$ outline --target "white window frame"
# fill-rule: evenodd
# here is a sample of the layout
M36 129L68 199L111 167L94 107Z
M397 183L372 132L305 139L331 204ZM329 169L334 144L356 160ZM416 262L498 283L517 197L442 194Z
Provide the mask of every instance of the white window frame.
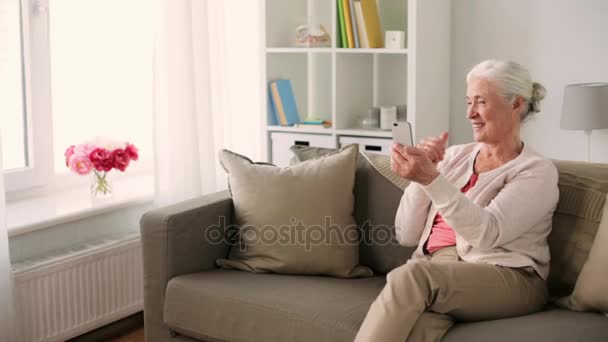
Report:
M44 186L52 180L53 174L53 150L50 60L48 21L48 0L20 0L23 84L24 98L24 109L26 121L27 153L27 167L18 169L4 171L6 189L8 193Z

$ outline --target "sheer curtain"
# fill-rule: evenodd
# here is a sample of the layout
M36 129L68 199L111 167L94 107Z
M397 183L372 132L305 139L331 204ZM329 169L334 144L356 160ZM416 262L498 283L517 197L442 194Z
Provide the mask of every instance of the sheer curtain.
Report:
M0 110L0 133L4 126L10 130L22 130L22 125L10 126L12 113L17 113L17 118L23 114L22 109L19 105L13 106L16 102L20 102L21 90L18 82L12 82L20 76L15 73L15 60L10 57L20 55L14 51L19 48L15 42L15 36L18 40L19 4L18 0L0 0L0 96L2 103ZM6 222L5 189L4 185L2 147L3 138L0 134L0 342L14 341L14 312L12 292L12 275L9 254L8 236ZM19 143L15 140L8 136L8 140L15 146ZM11 158L7 158L10 165Z
M259 51L248 51L243 62L254 66L247 71L240 73L239 52L235 47L235 41L243 42L242 34L254 22L254 31L258 31L257 14L258 1L242 0L213 1L197 0L157 0L154 84L155 110L155 161L157 205L165 205L226 188L225 175L217 161L218 149L227 148L249 155L256 160L261 154L261 135L256 128L260 127L260 96ZM259 48L258 34L253 34L255 39L246 43L255 50ZM235 13L234 8L243 9L243 5L248 14ZM246 113L240 106L247 106L250 110Z
M8 241L8 236L6 226L5 193L4 182L4 178L0 176L0 341L5 342L14 341L13 334L14 333L13 326L14 313L12 291L12 274L9 256ZM0 170L3 170L2 165L2 159L1 136L0 138Z

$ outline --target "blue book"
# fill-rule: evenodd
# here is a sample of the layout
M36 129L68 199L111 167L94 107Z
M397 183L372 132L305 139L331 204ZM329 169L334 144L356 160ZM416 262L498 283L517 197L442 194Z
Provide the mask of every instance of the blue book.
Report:
M357 23L354 6L354 0L349 0L350 4L350 15L352 24L352 28L354 36L355 48L360 48L360 44L358 34Z
M277 116L275 109L276 104L275 106L273 99L272 98L271 91L270 83L268 86L268 90L267 111L267 121L268 125L278 125L278 121Z
M279 117L284 118L286 122L282 123L284 125L292 125L300 122L297 106L294 94L292 88L291 81L286 79L279 79L274 82L278 90L280 97L281 105L278 105L275 109L279 115Z

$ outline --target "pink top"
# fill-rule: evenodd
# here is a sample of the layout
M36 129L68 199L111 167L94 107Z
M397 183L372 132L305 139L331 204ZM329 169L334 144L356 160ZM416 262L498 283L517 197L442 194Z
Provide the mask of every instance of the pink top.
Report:
M430 235L427 242L427 250L430 254L445 247L456 245L456 238L454 230L447 224L438 212L434 219ZM474 186L478 178L478 174L473 173L467 184L462 187L461 192L465 193Z

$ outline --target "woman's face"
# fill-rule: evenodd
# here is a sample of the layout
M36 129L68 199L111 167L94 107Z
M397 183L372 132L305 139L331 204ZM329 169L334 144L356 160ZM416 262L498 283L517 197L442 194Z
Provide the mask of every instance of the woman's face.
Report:
M519 137L520 114L523 98L519 96L514 103L507 102L500 93L500 88L496 82L484 78L472 77L468 83L466 99L468 104L467 117L470 121L472 125L474 134L474 141L495 144L511 140L515 137Z

